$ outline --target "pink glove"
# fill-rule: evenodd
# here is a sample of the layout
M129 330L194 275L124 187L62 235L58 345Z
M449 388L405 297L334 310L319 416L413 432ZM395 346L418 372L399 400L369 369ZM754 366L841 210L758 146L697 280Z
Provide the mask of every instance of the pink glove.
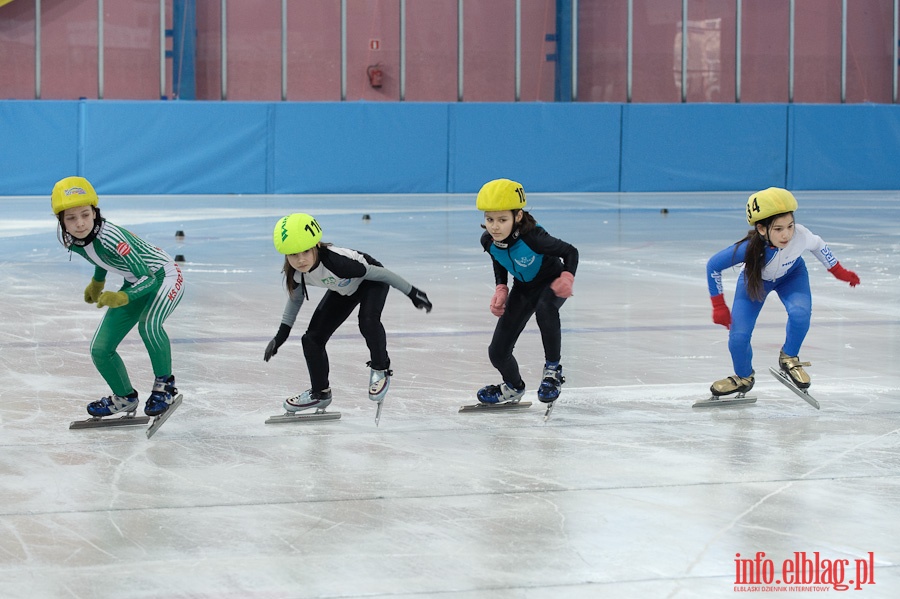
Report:
M851 287L854 287L860 283L859 277L852 271L847 270L842 267L839 262L834 266L828 270L833 276L842 281L848 282Z
M551 283L551 289L557 297L563 298L567 298L571 297L573 293L572 291L574 280L574 274L564 270L558 278Z
M730 312L724 298L723 293L710 298L713 306L713 313L712 318L714 323L724 326L730 330L730 325L732 321Z
M509 294L509 290L508 285L498 284L490 303L490 312L497 317L504 315L506 303Z

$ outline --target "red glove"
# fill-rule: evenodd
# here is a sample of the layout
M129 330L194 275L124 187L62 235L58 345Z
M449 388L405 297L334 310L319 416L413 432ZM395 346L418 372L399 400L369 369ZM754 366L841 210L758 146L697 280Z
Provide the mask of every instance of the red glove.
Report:
M859 277L852 271L847 270L842 267L839 262L834 266L828 270L834 277L844 282L848 282L851 287L854 287L860 283Z
M567 271L563 271L559 277L550 284L551 289L557 297L564 298L568 298L572 296L572 289L574 281L574 275Z
M495 293L492 298L490 304L490 312L497 317L502 316L505 311L506 302L509 294L509 289L507 285L500 284L496 286Z
M713 313L712 318L714 323L724 326L730 330L730 325L732 321L730 312L724 298L723 293L715 296L711 297L711 302L713 306Z

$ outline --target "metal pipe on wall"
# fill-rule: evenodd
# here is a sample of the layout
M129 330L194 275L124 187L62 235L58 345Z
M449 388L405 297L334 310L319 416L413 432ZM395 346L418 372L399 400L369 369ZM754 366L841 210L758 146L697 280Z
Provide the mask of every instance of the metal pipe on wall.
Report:
M166 0L160 0L159 5L159 40L160 78L160 99L166 98L166 20Z
M736 0L736 31L735 54L735 102L740 104L741 98L741 75L742 57L741 53L742 39L742 0Z
M400 101L405 101L406 74L406 0L400 0L400 51L399 96Z
M627 46L626 69L626 102L632 102L633 80L633 40L634 30L633 7L633 0L628 0L627 11Z
M847 62L847 0L842 0L841 13L841 55L840 100L842 104L846 102L846 74Z
M35 0L35 99L41 99L41 0Z
M98 0L98 99L103 99L104 93L104 0Z
M287 0L282 0L281 5L281 101L287 100L287 70L288 64L287 41Z
M788 102L793 104L794 96L794 74L795 52L795 0L790 0L789 5L789 40L788 59L789 63L788 68Z
M221 100L227 100L227 0L221 0L221 14L220 18L221 32Z
M514 98L517 103L521 98L521 0L516 0L515 3L515 85Z
M347 96L347 5L346 0L341 0L340 13L340 29L341 51L341 64L340 68L341 90L341 101L345 101Z
M463 97L464 67L463 63L464 55L464 49L463 36L464 32L463 17L463 0L457 0L458 24L457 58L458 62L457 85L457 101L463 101Z
M682 34L681 57L681 102L686 102L687 98L687 89L688 41L688 0L682 0Z
M571 91L571 101L577 101L578 83L578 0L573 0L572 5L572 30L571 34L572 54L572 63L571 72L572 84Z

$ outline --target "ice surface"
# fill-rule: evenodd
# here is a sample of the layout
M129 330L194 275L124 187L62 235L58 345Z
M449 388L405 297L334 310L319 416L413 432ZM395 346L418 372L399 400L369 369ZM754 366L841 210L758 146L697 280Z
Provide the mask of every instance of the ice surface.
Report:
M797 220L825 239L845 267L857 271L863 283L854 289L833 278L808 254L814 298L812 327L801 352L823 410L816 411L768 375L783 340L784 310L775 297L766 304L754 337L757 404L718 410L691 410L714 380L732 374L725 329L712 324L704 268L709 255L744 236L743 193L667 194L529 194L529 208L550 233L576 245L581 253L574 294L562 310L565 387L548 424L539 405L518 413L458 415L481 385L500 382L486 355L495 319L487 309L494 285L489 260L478 245L480 217L470 196L101 197L104 216L185 259L186 296L167 323L183 406L150 441L141 428L69 431L69 421L86 417L84 405L108 392L87 350L102 312L81 300L93 267L58 244L48 198L2 198L0 276L0 597L148 598L429 597L454 598L714 597L735 593L736 554L752 559L760 550L777 565L801 551L849 563L845 578L854 579L856 559L873 558L875 585L863 584L861 598L900 595L900 298L900 195L896 192L800 192ZM300 210L314 214L325 230L324 240L365 251L428 293L436 308L427 315L394 290L383 312L394 376L377 429L374 404L367 399L367 351L352 316L329 343L337 422L265 426L266 417L280 413L282 400L307 388L308 378L299 337L323 290L313 288L291 338L269 364L262 359L266 343L278 328L285 297L271 232L279 216ZM544 359L533 321L515 348L530 394L536 390ZM136 330L120 347L135 386L146 396L154 378ZM724 274L730 304L737 272Z

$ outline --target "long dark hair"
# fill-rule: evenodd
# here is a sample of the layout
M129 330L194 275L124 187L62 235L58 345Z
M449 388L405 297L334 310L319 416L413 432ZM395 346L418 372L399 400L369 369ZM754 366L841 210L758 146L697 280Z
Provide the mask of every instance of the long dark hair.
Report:
M74 237L68 233L64 224L64 217L65 209L56 215L58 221L57 236L60 243L67 249L74 243ZM94 221L95 225L102 220L100 209L96 206L92 206L94 213Z
M735 252L741 243L748 241L744 261L744 277L748 295L752 300L761 301L765 298L762 271L765 265L765 252L768 242L769 230L775 219L791 213L782 213L771 216L756 223L756 225L762 225L767 233L763 235L756 228L750 229L744 238L735 243Z

